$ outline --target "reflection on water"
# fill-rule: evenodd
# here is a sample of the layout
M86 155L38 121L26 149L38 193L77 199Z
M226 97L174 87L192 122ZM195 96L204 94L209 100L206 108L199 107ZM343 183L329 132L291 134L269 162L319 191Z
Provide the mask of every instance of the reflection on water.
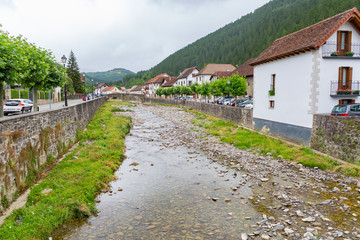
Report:
M246 185L236 191L230 189L240 182L243 174L209 161L204 153L184 147L175 146L173 141L162 139L159 134L164 130L174 127L171 123L157 117L151 113L137 110L136 114L146 122L133 128L130 135L126 139L126 152L127 158L116 173L118 179L111 184L112 191L99 196L100 203L98 204L99 214L90 218L83 224L71 230L64 230L52 238L73 239L239 239L242 232L251 232L251 225L255 224L258 214L248 203L247 198L252 194L251 189Z

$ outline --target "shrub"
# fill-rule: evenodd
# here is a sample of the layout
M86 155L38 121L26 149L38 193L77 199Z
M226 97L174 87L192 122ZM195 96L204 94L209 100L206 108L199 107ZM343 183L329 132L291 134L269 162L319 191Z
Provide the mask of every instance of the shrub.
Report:
M12 99L17 98L19 98L19 91L16 89L11 89L11 97Z
M20 98L27 99L29 98L29 94L28 90L20 90Z

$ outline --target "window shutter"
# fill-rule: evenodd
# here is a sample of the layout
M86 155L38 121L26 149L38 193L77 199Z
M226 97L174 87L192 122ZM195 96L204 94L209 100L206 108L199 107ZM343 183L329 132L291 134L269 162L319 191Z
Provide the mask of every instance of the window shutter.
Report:
M351 51L352 37L352 31L349 31L348 34L348 39L349 37L348 42L348 51Z
M337 51L340 51L341 49L341 33L339 30L337 33Z
M352 87L352 76L353 68L351 67L349 68L348 79L347 83L348 85L348 89L350 89L351 91Z
M339 67L339 71L338 82L338 89L342 89L342 74L343 76L342 71L342 67Z

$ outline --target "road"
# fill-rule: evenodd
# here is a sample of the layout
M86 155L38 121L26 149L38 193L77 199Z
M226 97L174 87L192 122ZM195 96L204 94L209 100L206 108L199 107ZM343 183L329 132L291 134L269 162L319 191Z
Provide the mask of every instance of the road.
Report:
M65 104L63 100L62 102L52 103L51 104L51 110L63 108ZM83 102L82 99L76 99L74 100L68 100L68 106L72 106L80 103ZM45 104L43 105L39 105L39 111L46 111L50 110L50 106L49 104ZM20 113L14 113L16 114L11 114L7 116L3 116L6 117L13 117L22 116L22 114ZM24 114L26 114L25 112Z

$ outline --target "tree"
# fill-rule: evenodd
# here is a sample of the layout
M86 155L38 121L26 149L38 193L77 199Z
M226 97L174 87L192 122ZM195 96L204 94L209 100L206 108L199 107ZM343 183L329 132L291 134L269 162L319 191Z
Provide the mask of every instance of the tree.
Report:
M84 89L83 84L81 80L81 76L80 71L75 54L71 50L69 57L67 65L67 75L72 79L73 85L75 92L80 93L84 92Z
M156 95L160 96L164 95L164 89L162 88L158 88L155 93Z
M245 95L247 88L246 78L245 77L241 77L237 74L235 74L230 77L226 78L230 80L230 91L233 96L237 99L237 96L241 96Z
M190 87L185 86L181 86L180 89L180 94L183 95L191 95L193 92Z
M205 101L209 99L207 99L206 98L209 98L209 96L211 92L210 83L206 82L202 84L201 89L201 95L205 96L205 100Z
M181 86L175 86L174 88L173 86L173 91L174 95L178 95L181 94L181 87L182 87L184 86L179 87Z
M37 111L37 90L45 90L53 87L60 86L64 81L65 72L62 66L58 65L54 59L52 53L47 50L37 47L31 43L24 42L23 50L27 59L27 64L24 68L25 75L18 83L30 89L32 89L33 93L34 111Z
M191 89L194 94L196 94L196 99L198 96L198 94L197 96L198 92L199 89L197 89L199 86L200 85L196 82L190 86Z

